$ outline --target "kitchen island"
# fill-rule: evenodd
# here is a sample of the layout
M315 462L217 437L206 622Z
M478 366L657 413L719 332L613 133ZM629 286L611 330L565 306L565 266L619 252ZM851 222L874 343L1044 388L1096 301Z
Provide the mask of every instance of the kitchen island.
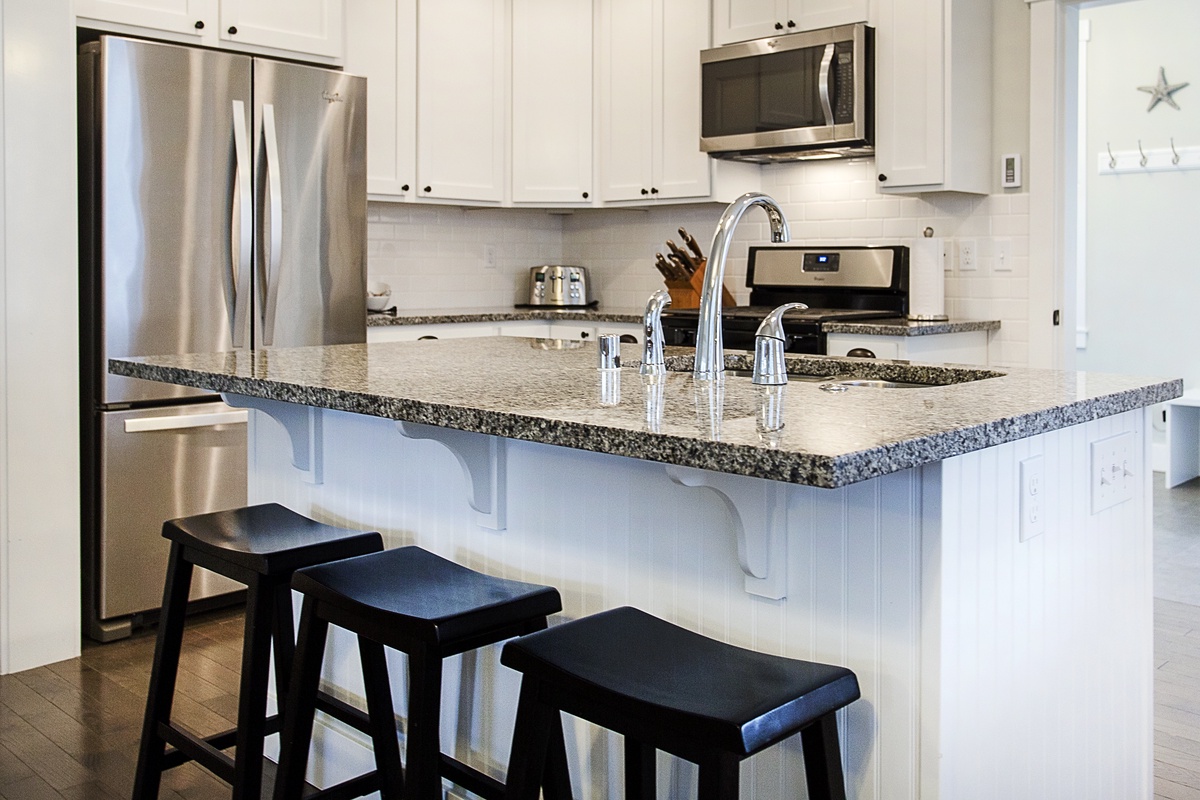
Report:
M850 666L858 674L864 696L842 714L848 793L853 798L1149 798L1152 794L1152 621L1150 480L1145 406L1180 395L1181 382L1030 370L993 370L818 357L788 359L795 379L785 387L761 387L733 374L720 384L694 382L685 351L668 352L672 372L654 382L631 368L599 373L594 345L552 351L540 340L497 338L308 348L113 361L113 372L221 391L231 404L255 408L250 429L250 500L276 501L335 524L380 529L391 546L415 543L477 569L560 588L568 618L630 603L703 633L753 649ZM500 775L507 757L517 681L492 650L464 658L447 672L443 743L480 769ZM620 796L620 742L586 725L567 727L577 797ZM748 761L742 781L762 798L792 797L803 783L798 741ZM312 779L327 784L370 763L360 737L328 723ZM329 687L350 698L362 694L351 640L333 639ZM682 797L695 787L695 771L663 756L659 796ZM855 379L915 382L920 389L843 385ZM396 656L396 693L406 684ZM731 356L728 367L746 368L745 356ZM628 364L640 355L632 345L622 352Z

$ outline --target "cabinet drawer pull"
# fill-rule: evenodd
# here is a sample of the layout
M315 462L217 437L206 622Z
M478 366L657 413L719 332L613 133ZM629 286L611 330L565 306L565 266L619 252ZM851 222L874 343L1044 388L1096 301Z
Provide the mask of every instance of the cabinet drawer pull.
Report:
M431 186L425 186L423 190L424 193L430 193L433 191L432 190Z
M230 26L228 29L228 34L231 35L236 35L238 31L236 27L237 26Z
M401 189L403 192L407 192L411 189L410 188L409 184L406 184L402 185Z
M195 29L200 30L204 29L205 25L204 21L198 19L194 24Z

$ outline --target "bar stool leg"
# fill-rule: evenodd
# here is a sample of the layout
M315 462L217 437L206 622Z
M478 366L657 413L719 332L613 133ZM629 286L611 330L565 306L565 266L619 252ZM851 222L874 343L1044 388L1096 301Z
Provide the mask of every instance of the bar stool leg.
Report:
M836 718L836 712L829 712L801 731L808 794L811 800L845 800L846 796Z
M407 740L407 770L405 792L405 800L441 800L440 704L442 677L442 659L426 647L419 647L408 654L410 679Z
M273 626L272 608L275 595L273 588L255 580L248 588L242 667L239 692L238 729L236 741L235 768L232 796L233 800L257 800L261 797L266 700Z
M624 738L625 768L625 800L654 800L656 793L656 755L655 748L627 735Z
M718 753L699 763L698 800L736 800L739 796L739 760L727 753Z
M399 747L385 652L383 645L359 635L358 640L365 687L370 729L381 795L386 800L401 800L404 788L404 771Z
M539 698L539 688L535 680L525 675L522 680L507 772L505 800L537 800L545 767L548 746L555 718L559 719L559 728L561 732L561 719L557 710L542 703Z
M288 682L290 678L295 650L295 640L296 634L290 582L282 582L275 589L273 628L273 648L276 690L278 705L281 711L287 692Z
M315 601L307 598L302 606L301 619L292 674L282 714L284 724L280 740L280 756L273 798L277 800L300 800L304 789L308 754L315 713L316 697L328 628L328 623L316 614Z
M165 743L158 733L158 724L170 722L181 650L187 601L189 596L193 565L184 559L181 545L173 543L171 547L161 613L136 770L133 800L155 800L158 796L163 766Z

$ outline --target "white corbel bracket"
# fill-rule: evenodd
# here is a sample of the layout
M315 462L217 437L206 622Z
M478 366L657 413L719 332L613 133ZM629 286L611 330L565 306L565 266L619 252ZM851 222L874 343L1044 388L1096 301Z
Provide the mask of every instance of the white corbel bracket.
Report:
M292 465L300 471L305 482L316 485L323 484L323 409L293 403L227 393L223 393L222 398L226 404L234 407L260 410L283 426L289 437L292 445Z
M723 500L732 518L741 568L745 574L745 591L751 594L775 600L786 597L787 577L787 544L788 508L787 487L779 482L674 465L666 465L666 473L672 481L682 486L709 489Z
M439 442L453 454L462 468L468 484L468 503L476 513L476 522L483 527L497 531L506 529L507 486L506 479L507 466L506 447L507 440L501 437L397 420L396 427L402 435L411 439L425 439Z

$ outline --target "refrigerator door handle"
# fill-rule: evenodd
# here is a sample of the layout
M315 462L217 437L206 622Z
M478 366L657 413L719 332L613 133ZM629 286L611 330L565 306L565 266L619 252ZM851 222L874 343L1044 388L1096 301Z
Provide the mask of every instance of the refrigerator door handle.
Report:
M225 424L239 424L248 422L248 410L241 410L173 416L148 417L128 419L124 421L124 432L131 433L186 429L191 428L209 427Z
M267 261L264 284L266 289L263 313L263 346L272 346L280 282L279 272L282 247L282 194L278 144L273 104L264 103L262 110L263 116L263 133L266 156L266 175L269 200L269 229Z
M251 273L253 234L253 212L251 162L249 151L249 139L244 100L232 100L232 117L235 161L235 191L237 206L231 223L237 231L237 252L231 263L232 303L230 310L231 337L234 348L246 348L247 315L252 304L249 290Z

